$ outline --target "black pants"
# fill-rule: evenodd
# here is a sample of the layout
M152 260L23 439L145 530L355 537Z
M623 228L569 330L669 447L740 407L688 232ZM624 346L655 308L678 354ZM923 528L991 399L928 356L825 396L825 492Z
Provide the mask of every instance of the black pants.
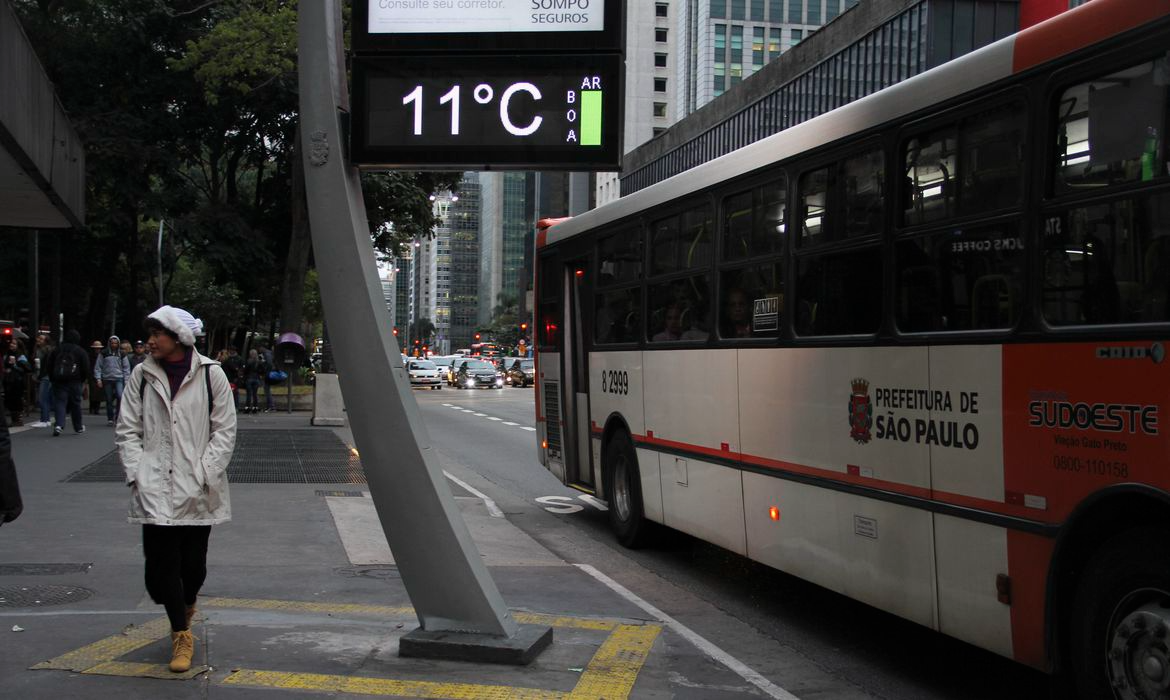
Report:
M143 547L145 558L145 588L153 601L164 606L173 631L187 630L186 607L195 604L198 593L206 577L206 557L211 526L164 526L143 524Z

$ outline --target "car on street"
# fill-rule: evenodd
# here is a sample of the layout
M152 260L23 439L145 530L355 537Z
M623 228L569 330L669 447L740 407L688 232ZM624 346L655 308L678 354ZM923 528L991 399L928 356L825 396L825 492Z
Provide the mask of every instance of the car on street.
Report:
M461 365L469 359L463 356L456 356L452 358L451 363L447 366L445 376L448 385L452 386L456 386L456 378Z
M535 369L534 360L530 358L516 358L507 369L508 383L515 387L526 387L535 384Z
M456 388L462 389L487 388L502 389L504 385L503 375L492 363L485 360L470 359L463 362L460 366L456 378Z
M438 390L442 388L441 380L438 368L431 360L414 359L407 362L407 369L412 387L420 387Z

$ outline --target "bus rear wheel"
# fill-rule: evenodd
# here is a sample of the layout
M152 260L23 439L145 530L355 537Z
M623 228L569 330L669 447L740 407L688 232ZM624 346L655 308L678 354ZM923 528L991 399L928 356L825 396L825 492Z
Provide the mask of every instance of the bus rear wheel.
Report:
M1170 550L1167 546L1169 532L1156 528L1142 528L1112 539L1092 558L1086 568L1074 601L1071 646L1072 671L1080 697L1085 699L1112 698L1116 700L1170 700Z
M623 431L611 437L606 449L605 456L606 480L608 495L610 525L621 544L630 548L639 548L647 542L651 525L644 517L640 480L636 454L629 436Z

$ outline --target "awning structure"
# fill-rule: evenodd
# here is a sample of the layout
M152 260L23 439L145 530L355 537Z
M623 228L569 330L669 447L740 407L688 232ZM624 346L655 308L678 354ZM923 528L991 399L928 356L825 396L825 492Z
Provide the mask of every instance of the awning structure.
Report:
M83 147L13 9L6 0L0 0L0 227L18 227L35 229L82 228L85 220L85 156Z

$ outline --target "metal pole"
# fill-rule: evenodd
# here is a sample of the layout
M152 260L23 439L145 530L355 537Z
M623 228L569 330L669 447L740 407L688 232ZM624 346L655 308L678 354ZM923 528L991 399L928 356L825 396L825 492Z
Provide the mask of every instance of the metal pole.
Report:
M32 286L33 288L31 309L32 315L31 323L32 327L32 332L34 340L40 329L40 301L39 248L39 230L34 230L32 236L32 272Z
M160 220L157 241L157 258L158 280L158 301L160 309L164 304L164 295L163 288L164 284L163 271L163 254L162 249L164 224L165 220Z
M345 163L338 108L349 106L344 83L340 8L336 0L313 0L299 3L300 120L306 144L302 152L311 232L326 318L336 342L333 350L350 426L360 454L375 507L421 627L400 639L400 655L448 657L454 652L439 649L459 637L483 649L522 649L528 656L510 661L525 664L551 641L551 628L519 627L510 615L473 542L452 497L410 389L404 368L384 329L391 327L377 271L357 169Z

